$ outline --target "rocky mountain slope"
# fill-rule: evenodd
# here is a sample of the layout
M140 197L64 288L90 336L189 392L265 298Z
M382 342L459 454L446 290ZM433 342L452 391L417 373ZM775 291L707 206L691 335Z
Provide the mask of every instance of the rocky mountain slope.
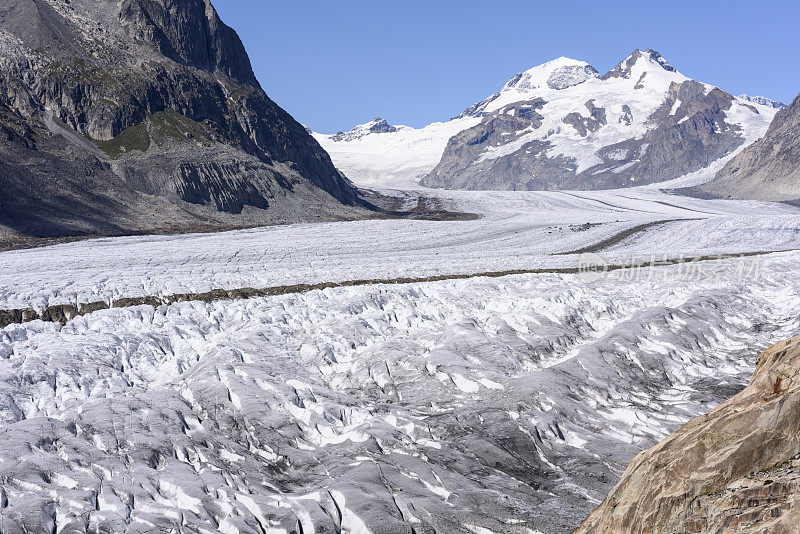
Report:
M391 131L366 132L363 126L356 129L361 135L315 135L338 167L361 184L393 186L417 182L430 187L462 189L602 189L664 181L697 171L762 137L776 111L774 103L732 96L721 89L684 77L656 51L636 51L603 76L590 64L562 57L514 76L503 88L447 123L435 123L423 129L396 127Z
M800 199L800 94L790 106L780 111L775 117L765 137L749 147L726 165L718 174L714 180L702 186L700 190L715 196L730 198L782 201Z
M255 78L246 51L234 31L222 22L208 0L5 0L0 7L0 162L0 184L4 192L0 204L0 223L11 235L48 236L221 228L307 219L353 216L360 201L357 190L333 166L329 157L296 121L267 97Z
M800 522L800 336L771 347L760 356L754 376L746 389L710 413L692 420L658 445L635 458L612 493L590 516L575 534L669 533L680 532L728 534L733 533L795 533Z

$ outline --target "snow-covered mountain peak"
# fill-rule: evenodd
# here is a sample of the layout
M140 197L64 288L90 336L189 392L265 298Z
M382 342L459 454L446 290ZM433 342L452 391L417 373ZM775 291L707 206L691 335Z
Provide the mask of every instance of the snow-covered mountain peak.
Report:
M528 92L538 89L547 87L558 90L580 84L590 78L599 76L597 70L586 62L563 57L553 60L527 70L514 76L503 88L501 92L513 91Z
M599 78L599 73L593 66L583 61L573 59L562 56L514 75L509 80L502 88L485 99L469 107L453 119L462 119L472 117L480 117L509 103L528 99L531 95L535 95L548 90L560 90L579 85L592 78Z
M653 72L658 73L664 71L677 74L677 70L658 52L651 49L647 49L643 51L636 49L624 60L619 63L610 71L603 76L604 79L615 78L624 78L629 79L647 73Z
M681 84L689 79L678 72L659 52L649 49L642 51L637 49L613 69L603 76L591 65L584 61L561 57L529 69L511 78L502 89L466 110L459 117L482 117L512 103L541 98L548 102L560 100L575 101L577 107L582 109L586 101L594 98L611 99L618 94L626 94L628 99L644 99L649 104L662 95L674 84ZM634 97L632 93L641 91L645 94Z
M395 133L371 135L389 126L373 122L337 136L315 135L340 169L357 183L371 187L376 185L498 189L517 188L597 188L618 187L672 179L695 171L762 136L777 109L766 103L736 98L711 85L691 80L676 70L658 51L636 50L603 77L588 62L561 57L516 74L503 87L450 121L431 124L424 128L397 127Z
M345 141L351 141L363 138L363 137L372 133L389 133L396 132L398 128L389 124L386 119L379 117L375 117L372 121L356 126L348 132L339 132L331 136L330 139L336 142Z
M653 62L659 65L663 69L668 71L675 72L676 70L659 52L652 49L647 49L643 52L638 53L649 60L647 61Z
M786 108L788 104L761 96L751 96L744 94L738 96L738 98L749 102L769 107L775 109L780 110Z

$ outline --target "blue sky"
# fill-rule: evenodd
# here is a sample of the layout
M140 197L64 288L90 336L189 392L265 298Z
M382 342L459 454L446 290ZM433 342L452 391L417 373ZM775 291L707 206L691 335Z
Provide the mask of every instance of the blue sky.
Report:
M436 120L446 120L500 88L511 75L559 56L585 60L604 73L636 48L658 49L684 75L719 86L734 94L762 95L789 103L800 90L800 3L782 0L769 2L710 0L660 2L644 1L537 1L407 0L403 1L363 0L317 1L213 0L224 21L238 31L249 52L256 74L267 93L296 119L318 131L328 133L348 129L380 114L392 123L420 126Z

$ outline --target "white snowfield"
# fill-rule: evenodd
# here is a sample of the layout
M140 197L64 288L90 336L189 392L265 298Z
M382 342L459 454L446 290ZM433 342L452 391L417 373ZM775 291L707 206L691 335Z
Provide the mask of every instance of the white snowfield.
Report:
M407 126L398 126L396 132L378 133L370 133L350 141L332 141L332 136L316 133L312 134L331 156L337 168L341 170L353 181L365 187L379 188L388 186L403 189L410 189L418 185L419 180L430 172L439 162L449 139L460 132L480 123L480 117L465 117L445 122L435 122L423 128L415 128ZM354 131L361 129L369 124L354 127Z
M523 134L510 137L509 142L487 147L478 160L494 159L515 153L534 140L551 142L549 157L563 156L574 159L579 173L604 161L597 155L600 149L631 139L639 139L658 124L649 118L666 102L671 85L690 81L662 60L643 53L630 67L630 75L604 79L586 62L563 57L532 68L515 76L498 92L474 106L463 116L444 122L437 122L420 129L400 125L395 132L369 133L365 125L356 126L348 140L336 140L334 136L315 133L315 137L331 156L335 165L356 183L365 187L411 189L438 164L451 137L480 123L482 116L513 104L541 98L546 104L536 112L543 116L542 124ZM778 110L771 101L743 96L734 98L731 108L726 111L726 123L737 128L745 140L741 149L762 137ZM572 112L591 120L588 102L605 110L606 123L586 136L563 121ZM670 113L674 115L680 106L679 100ZM706 94L715 87L704 83Z
M747 383L759 350L800 330L800 252L781 252L758 256L615 272L596 278L575 274L538 274L336 288L265 298L109 309L77 318L64 325L36 321L0 330L0 486L9 503L2 511L4 532L395 533L419 532L567 533L605 496L631 458L690 418L715 406ZM449 208L483 214L479 220L454 222L384 220L276 227L220 234L100 239L0 254L0 309L246 287L575 266L580 256L562 253L593 246L601 260L618 264L654 258L800 249L800 209L784 204L700 200L669 194L652 187L600 192L502 193L436 192Z

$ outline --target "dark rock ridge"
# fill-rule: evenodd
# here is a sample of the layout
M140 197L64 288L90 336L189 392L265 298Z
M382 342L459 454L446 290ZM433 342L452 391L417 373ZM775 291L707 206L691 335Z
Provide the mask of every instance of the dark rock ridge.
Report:
M750 146L728 163L717 175L714 180L698 188L703 193L726 198L767 200L772 201L790 201L800 199L800 94L791 105L778 112L770 126L765 137Z
M676 69L657 51L650 49L643 51L637 49L625 60L616 65L614 69L602 76L602 79L619 78L631 78L631 72L634 65L641 59L651 59L659 65L665 70L671 72L676 72Z
M469 107L457 116L452 118L451 120L455 120L467 117L481 117L487 115L484 111L489 104L501 96L501 92L496 92L485 99ZM523 74L517 74L507 83L511 84L516 83Z
M177 62L209 72L218 73L245 84L257 86L258 83L253 73L249 59L238 35L221 21L216 12L207 0L166 0L162 1L144 0L123 0L120 10L120 22L130 25L130 33L132 37L154 44L162 54ZM202 12L206 16L199 16Z
M465 111L461 116L483 117L481 123L450 138L439 163L421 182L424 186L455 189L543 190L562 189L606 189L664 181L703 169L716 160L729 154L744 143L745 135L740 125L727 119L735 99L727 93L681 76L657 51L649 50L635 52L602 77L592 67L579 63L558 67L541 82L534 70L547 68L548 64L512 78L501 91ZM536 109L540 120L524 120L533 100L515 102L496 109L507 93L523 95L540 95ZM760 115L755 106L746 105L746 113ZM558 103L545 108L549 101Z
M605 500L574 533L579 534L646 534L689 533L739 534L752 533L795 534L800 523L800 336L771 347L760 356L754 376L746 389L706 415L693 419L659 444L637 456L631 463L619 483Z
M257 82L244 47L235 32L224 24L207 0L4 0L0 8L0 178L4 191L0 221L14 233L32 236L50 236L217 229L281 222L357 216L365 202L308 132L266 95Z
M605 108L597 108L594 104L594 100L590 100L586 102L585 107L589 112L589 116L585 117L579 113L575 112L570 113L563 118L562 122L570 125L577 130L582 137L586 137L588 133L596 131L602 126L607 124Z

